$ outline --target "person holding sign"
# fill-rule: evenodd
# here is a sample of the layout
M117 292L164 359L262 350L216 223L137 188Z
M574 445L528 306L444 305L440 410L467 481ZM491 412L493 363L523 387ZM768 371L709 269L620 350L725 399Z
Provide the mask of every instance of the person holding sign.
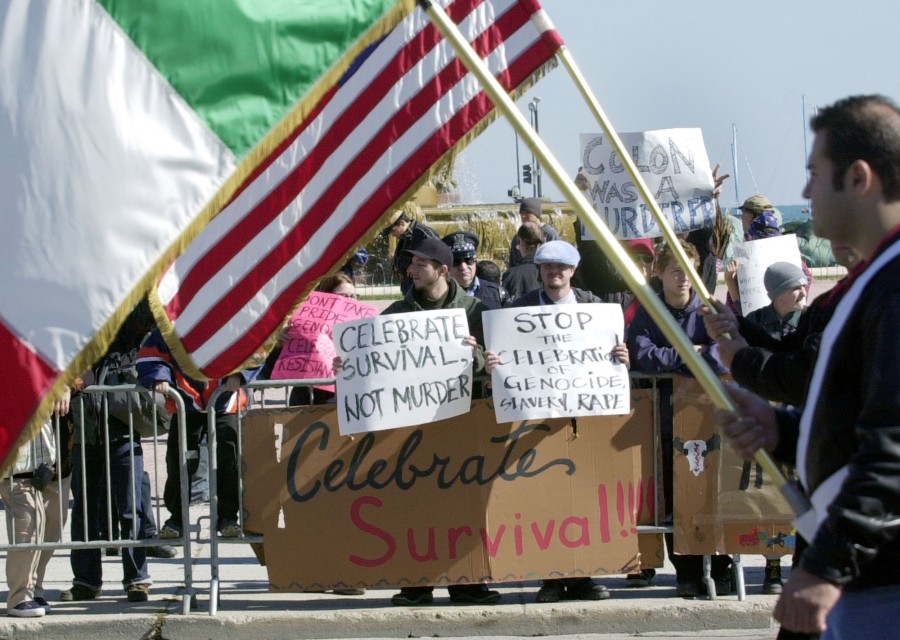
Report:
M427 237L405 251L410 260L408 274L413 286L403 299L393 303L383 311L383 315L442 309L464 309L471 334L465 340L472 348L475 374L484 369L483 335L481 315L487 308L479 299L468 295L456 281L449 277L449 271L454 259L450 247L439 239ZM448 586L451 601L459 603L494 604L500 600L499 592L490 590L483 583ZM433 599L433 586L404 587L390 599L394 606L414 606L431 603ZM335 359L335 369L339 371L344 364L339 359Z
M800 313L805 308L807 279L802 270L794 264L786 262L776 262L766 269L764 277L765 288L771 304L750 313L747 319L763 327L773 338L780 339L796 331Z
M897 373L900 351L897 329L900 324L900 107L883 96L854 96L819 110L811 122L815 137L809 160L810 176L802 195L812 201L814 234L859 250L865 267L854 269L843 285L842 298L823 333L803 409L774 409L767 401L737 387L728 388L737 409L717 412L717 422L736 453L749 459L762 447L780 461L795 465L813 506L797 523L813 534L774 609L774 618L794 633L823 633L822 639L890 637L900 612L900 541L898 519L900 500L900 384Z
M746 209L744 207L757 206L764 206L771 207L771 203L764 196L754 196L746 201L742 208L742 224L744 224L746 242L781 237L782 233L774 209L764 208L749 223L745 222L751 213L758 210L754 208ZM739 279L740 262L736 257L728 265L724 274L724 280L728 294L726 298L726 304L739 315L743 315ZM805 288L806 295L812 282L812 275L807 265L801 258L800 263L807 281ZM765 306L763 301L759 306ZM752 296L749 301L753 302Z
M534 261L538 266L542 286L531 291L513 301L512 307L524 307L546 305L587 303L603 303L601 299L589 292L572 286L572 281L580 260L580 253L570 244L559 239L542 244L535 253ZM604 600L610 597L609 589L588 577L545 579L536 596L536 601L542 603L557 602L561 600ZM613 350L614 356L627 367L629 363L627 346L623 343L616 345ZM502 363L500 355L488 350L485 355L487 373Z
M716 373L723 374L727 372L717 360L715 346L706 331L701 313L701 301L692 289L689 278L669 245L662 245L657 252L655 269L662 282L661 296L666 306L679 324ZM626 329L626 341L637 371L649 374L670 373L689 374L684 361L643 306L637 309L632 322ZM659 408L663 457L663 480L666 509L671 513L673 506L673 425L674 413L672 404L673 384L670 378L658 381L659 395ZM669 558L676 570L677 594L682 597L696 597L701 595L703 570L701 555L675 555L674 550L674 535L668 532L666 542ZM732 589L730 574L731 559L727 556L712 556L712 574L717 594L729 594ZM682 242L682 247L697 269L700 258L692 245Z

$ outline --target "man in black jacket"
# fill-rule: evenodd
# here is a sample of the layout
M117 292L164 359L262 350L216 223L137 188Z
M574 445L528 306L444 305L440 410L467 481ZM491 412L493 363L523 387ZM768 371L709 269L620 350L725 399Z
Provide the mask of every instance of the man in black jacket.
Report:
M384 237L390 235L397 239L397 244L393 260L393 273L401 278L401 294L406 295L413 287L413 282L408 273L408 268L411 262L411 257L407 250L421 242L426 238L439 238L436 232L430 227L416 220L408 213L398 209L391 216L388 224L381 232Z
M717 414L720 425L738 454L749 457L761 447L786 462L795 464L814 506L803 529L810 543L793 571L773 614L787 630L809 633L825 632L824 638L884 637L900 615L900 375L900 340L896 339L900 318L900 109L892 101L876 95L846 98L818 112L811 124L816 135L809 161L810 177L803 194L813 202L815 235L858 249L866 265L849 276L845 292L823 335L802 414L796 410L776 410L760 398L738 388L731 391L738 409Z

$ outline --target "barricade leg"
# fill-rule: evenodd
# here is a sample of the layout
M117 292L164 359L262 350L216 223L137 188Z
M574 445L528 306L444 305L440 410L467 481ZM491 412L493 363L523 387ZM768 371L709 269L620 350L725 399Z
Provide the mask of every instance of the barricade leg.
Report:
M177 469L172 470L169 463L171 452L167 450L167 479L164 498L167 507L172 515L180 511L181 527L181 536L171 540L183 545L183 557L185 588L182 597L182 614L188 614L195 599L192 575L192 548L190 535L192 528L190 524L190 481L192 473L189 469L189 463L195 470L199 460L196 447L188 453L188 437L179 437L179 433L190 437L189 429L196 425L188 425L182 399L176 391L170 389L169 394L175 399L178 406L169 434L168 446L177 445ZM180 486L176 488L169 483L174 477L178 477Z
M219 587L219 553L217 529L219 516L218 465L218 458L216 454L216 449L218 445L215 410L210 409L207 416L207 438L209 466L210 504L210 569L211 575L210 582L209 615L214 616L217 612Z
M703 581L706 586L709 597L712 601L716 599L717 595L714 581L711 574L712 564L710 555L703 555Z
M733 572L737 589L738 597L739 601L743 601L746 599L745 578L740 554L735 554L732 559L733 565Z

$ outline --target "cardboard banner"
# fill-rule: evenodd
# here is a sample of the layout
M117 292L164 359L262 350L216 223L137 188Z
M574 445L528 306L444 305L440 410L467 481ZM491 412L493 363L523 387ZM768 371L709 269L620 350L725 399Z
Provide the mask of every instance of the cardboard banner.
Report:
M624 334L624 320L620 304L586 304L526 307L492 310L483 314L486 347L499 355L504 362L492 371L493 396L497 423L522 420L599 415L621 415L630 412L630 382L627 368L612 356L612 350Z
M738 553L743 554L783 555L791 553L796 540L791 523L794 514L778 489L755 462L742 460L734 453L717 431L712 418L715 406L693 378L675 377L673 398L674 408L674 535L676 552L688 554ZM789 479L796 477L793 468L781 469Z
M462 341L470 335L466 315L461 308L400 314L394 314L337 324L334 330L336 352L344 364L337 376L337 401L340 432L344 435L430 423L468 412L471 406L473 377L473 349Z
M801 268L802 260L796 236L792 234L742 242L734 247L733 257L739 264L737 279L741 300L741 311L745 317L755 310L769 305L771 301L768 297L764 284L764 275L767 268L776 262L788 262Z
M657 502L655 483L641 474L641 448L651 430L652 404L643 395L631 415L578 418L576 433L569 419L496 425L489 399L475 402L469 414L428 425L371 433L352 439L338 436L336 407L330 405L249 411L243 422L245 529L263 534L270 587L274 592L359 586L376 587L528 580L550 577L620 574L636 570L639 562L636 523L651 523ZM661 566L661 547L649 545L659 557L645 557L646 566Z
M712 196L713 186L712 172L700 128L682 128L619 134L625 148L630 149L632 159L670 226L679 234L714 225L716 211ZM663 235L628 174L623 163L604 134L580 134L581 165L588 184L582 190L615 236L623 240ZM588 230L583 227L583 239L593 240Z
M285 332L286 341L283 345L271 375L271 379L312 379L333 377L332 363L336 354L333 341L333 328L336 323L377 316L379 312L375 306L340 295L314 291L292 314ZM334 392L334 385L323 385L316 388Z

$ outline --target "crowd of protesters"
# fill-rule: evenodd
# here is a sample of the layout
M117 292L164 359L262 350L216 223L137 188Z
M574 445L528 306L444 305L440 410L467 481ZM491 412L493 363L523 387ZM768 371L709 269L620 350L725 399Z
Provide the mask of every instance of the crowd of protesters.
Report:
M779 601L775 617L791 630L814 633L833 625L871 629L893 618L897 608L897 472L898 467L896 365L896 256L900 213L900 111L887 99L872 96L844 100L820 112L813 120L816 139L810 161L811 177L804 194L814 202L817 233L832 240L837 261L850 269L850 276L807 307L811 275L806 266L779 261L769 266L763 280L771 304L743 317L735 260L723 271L728 298L704 309L687 271L718 272L707 234L679 239L680 249L646 238L623 243L623 249L652 285L669 312L716 374L730 372L745 390L731 389L738 408L716 419L739 453L749 456L762 447L787 464L796 464L807 489L827 491L830 505L814 538L799 542L792 579L783 584L778 557L768 557L763 592L794 596ZM122 547L123 587L128 601L147 601L151 583L147 558L175 555L164 541L183 537L186 527L178 446L186 440L188 479L198 473L200 446L208 428L207 411L216 412L218 536L239 537L237 415L248 403L243 386L266 368L249 368L218 381L198 381L180 368L144 306L137 307L105 356L85 377L84 384L116 382L109 373L132 367L136 381L169 401L157 411L167 419L176 410L170 394L177 393L185 405L185 432L168 422L164 504L170 515L157 533L140 437L132 438L126 420L94 401L71 403L68 394L56 402L52 419L19 451L0 486L11 541L29 544L62 540L70 487L75 500L71 521L71 540L161 539L159 545ZM410 313L434 309L463 308L468 320L475 372L489 372L501 363L498 355L485 349L481 313L506 307L611 302L621 305L626 327L624 341L613 349L616 358L631 369L648 374L687 373L684 360L627 285L604 265L610 279L595 278L593 258L577 231L578 249L544 221L544 204L534 197L520 201L521 224L512 239L505 268L479 258L480 237L466 228L443 237L405 210L394 213L382 235L397 238L393 266L400 278L402 296L383 313ZM39 617L51 611L41 580L52 551L11 550L6 557L7 613L15 617ZM73 587L61 593L61 600L89 600L101 595L101 548L72 550ZM610 590L589 577L546 579L536 594L537 602L608 599ZM673 420L671 380L662 382L659 400L666 514L673 510ZM781 234L774 207L764 195L754 195L740 207L746 242ZM702 557L674 554L671 534L665 542L676 573L678 597L703 596ZM319 290L355 297L354 278L369 259L361 247L341 270L321 283ZM500 594L481 583L449 587L451 602L484 604L500 602ZM405 587L390 600L396 606L424 605L433 601L433 587ZM711 560L716 593L731 593L731 558L721 554ZM651 568L628 576L628 586L649 586L655 577ZM294 398L292 404L324 403L333 400L328 393ZM109 510L115 532L104 531ZM831 437L840 447L823 445ZM823 432L811 439L811 427ZM885 610L885 592L893 604Z

